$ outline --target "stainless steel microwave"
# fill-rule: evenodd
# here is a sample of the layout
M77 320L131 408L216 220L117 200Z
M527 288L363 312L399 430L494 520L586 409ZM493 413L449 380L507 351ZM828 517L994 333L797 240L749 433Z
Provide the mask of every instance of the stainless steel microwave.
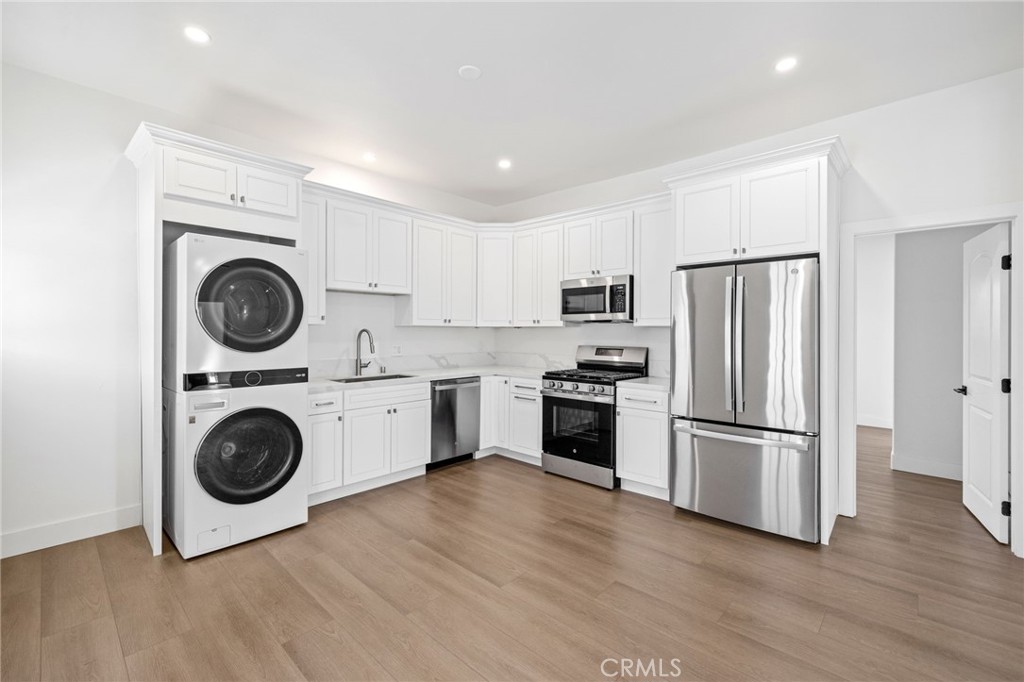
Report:
M617 276L566 280L561 283L561 320L569 322L633 322L633 275L622 275Z

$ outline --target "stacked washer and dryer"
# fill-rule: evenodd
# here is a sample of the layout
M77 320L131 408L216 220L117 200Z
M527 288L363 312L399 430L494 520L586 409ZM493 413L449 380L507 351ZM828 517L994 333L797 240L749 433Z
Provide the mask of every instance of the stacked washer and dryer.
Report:
M171 243L165 251L163 367L164 453L164 527L184 559L307 522L308 481L303 446L307 409L308 331L303 310L303 283L307 282L307 252L293 247L188 233Z

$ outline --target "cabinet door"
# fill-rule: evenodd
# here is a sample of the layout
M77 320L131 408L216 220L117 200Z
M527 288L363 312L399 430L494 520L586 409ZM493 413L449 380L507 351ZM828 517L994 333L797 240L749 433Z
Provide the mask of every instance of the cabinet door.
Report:
M343 423L341 414L336 412L310 416L308 421L309 427L308 449L305 454L309 457L311 477L310 486L310 494L344 485L342 457L343 449Z
M363 292L370 291L370 269L372 246L372 210L365 206L334 201L327 201L327 289Z
M413 264L414 282L414 324L435 325L444 325L447 318L445 295L445 271L446 231L444 226L424 221L414 221L414 260Z
M298 217L299 188L300 184L297 178L268 170L239 165L237 169L237 181L238 205L247 209L291 217Z
M449 325L466 326L474 326L476 322L476 238L475 232L449 227L449 242L447 270L448 280L447 298L449 302L448 313Z
M669 419L667 414L660 412L623 408L617 408L616 427L616 475L623 479L662 488L668 488L669 428Z
M477 326L505 327L513 325L513 270L512 235L508 233L493 234L482 232L477 235L478 264L477 315Z
M373 291L377 293L408 294L412 292L411 282L412 260L412 220L408 216L384 211L374 211L373 267L371 277Z
M217 158L183 150L163 148L163 189L165 195L231 206L236 205L236 181L237 167L234 163Z
M673 192L676 232L676 265L735 259L739 256L740 228L740 185L738 177L725 179L677 189Z
M391 416L389 407L373 407L346 411L344 415L343 481L348 485L388 474L391 470Z
M536 315L541 326L563 326L561 319L562 243L562 226L540 228L537 232L538 243L537 269Z
M814 159L763 170L741 176L742 211L741 216L741 256L748 258L818 252L819 216L819 160Z
M633 273L633 217L631 211L599 216L596 220L596 255L594 266L599 276L625 275Z
M564 227L564 279L586 278L596 275L596 268L594 264L595 244L595 221L590 219L567 223Z
M426 465L430 459L431 435L431 400L426 400L392 406L391 423L392 438L391 443L391 471L395 472Z
M514 255L513 260L514 272L513 317L515 326L531 326L536 324L537 278L537 243L538 235L536 230L515 233L514 238Z
M504 377L482 377L481 382L481 425L480 450L492 447L507 447L508 395L508 379Z
M671 321L671 274L674 270L673 255L673 233L670 206L645 208L637 211L634 241L635 249L636 273L634 277L634 301L635 325L660 326L669 326Z
M326 316L326 203L323 199L303 198L301 210L301 229L297 247L307 250L309 274L304 300L304 306L307 322L311 324L325 324Z
M511 393L510 397L509 414L509 449L518 452L539 456L541 451L542 442L541 401L540 396L527 396Z

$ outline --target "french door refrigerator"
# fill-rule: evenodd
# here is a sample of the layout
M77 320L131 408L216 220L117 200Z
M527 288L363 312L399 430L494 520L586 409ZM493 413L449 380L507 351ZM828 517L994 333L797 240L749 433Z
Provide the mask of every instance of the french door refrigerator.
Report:
M819 542L818 384L818 260L814 257L689 267L672 274L672 466L670 478L671 501L675 506L739 524L811 542Z

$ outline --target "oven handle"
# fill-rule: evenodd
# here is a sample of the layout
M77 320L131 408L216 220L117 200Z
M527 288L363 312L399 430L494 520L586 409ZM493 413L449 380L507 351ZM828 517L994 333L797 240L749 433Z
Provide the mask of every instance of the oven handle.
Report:
M569 394L555 390L542 389L540 395L545 396L563 398L563 399L605 404L614 404L615 400L613 396L601 395L573 394Z

